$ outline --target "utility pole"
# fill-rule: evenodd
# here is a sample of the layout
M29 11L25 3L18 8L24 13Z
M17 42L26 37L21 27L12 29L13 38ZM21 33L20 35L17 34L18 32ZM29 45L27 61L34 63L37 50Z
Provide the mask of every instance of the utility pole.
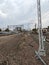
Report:
M43 40L42 28L41 15L41 9L40 0L37 0L37 4L38 16L38 25L39 37L39 45L38 54L42 56L45 56L45 52Z
M35 24L35 30L36 28L36 22Z

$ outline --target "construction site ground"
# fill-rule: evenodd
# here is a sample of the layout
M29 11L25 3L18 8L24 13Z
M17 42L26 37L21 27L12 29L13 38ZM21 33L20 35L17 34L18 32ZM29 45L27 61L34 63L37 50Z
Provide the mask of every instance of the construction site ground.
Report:
M38 51L39 43L38 45L38 40L35 39L36 35L35 34L31 34L25 33L26 34L23 33L21 34L15 34L7 36L0 36L0 65L44 65L42 63L39 59L37 59L35 54L35 50ZM47 64L48 65L49 65L49 43L46 44L46 48L47 52L46 50L46 56L41 58L43 58L43 59ZM34 36L35 36L35 37L34 38ZM36 43L36 41L37 41L37 42ZM6 63L7 61L7 64Z

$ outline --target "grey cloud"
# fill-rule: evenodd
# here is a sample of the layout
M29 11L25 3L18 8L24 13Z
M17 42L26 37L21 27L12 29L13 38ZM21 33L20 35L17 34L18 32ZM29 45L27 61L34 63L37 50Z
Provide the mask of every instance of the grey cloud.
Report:
M0 4L4 3L5 0L0 0Z
M29 19L36 20L37 17L37 3L36 3L37 1L36 0L7 0L6 1L4 0L4 1L2 0L2 4L4 2L5 3L4 6L1 6L0 10L4 13L6 13L7 14L7 17L4 19L0 17L1 20L0 21L2 20L2 22L0 22L4 24L5 22L7 26L8 24L20 24L20 23L29 22ZM42 7L42 15L44 13L44 11L49 11L49 8L47 6L49 6L49 3L48 3L49 1L47 0L48 2L46 3L46 5L45 5L45 1L43 2L41 7ZM2 19L3 19L3 20ZM4 23L3 23L4 22Z

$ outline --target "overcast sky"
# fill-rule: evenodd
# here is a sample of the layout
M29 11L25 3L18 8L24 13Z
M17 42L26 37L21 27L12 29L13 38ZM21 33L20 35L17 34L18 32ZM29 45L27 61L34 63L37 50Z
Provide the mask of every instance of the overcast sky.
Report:
M37 18L37 0L0 0L0 27L4 27L8 25L15 25L19 24L28 23L29 22L30 24L30 22L34 24L34 23L38 23ZM41 7L42 15L42 19L43 27L47 27L49 24L49 0L41 0Z

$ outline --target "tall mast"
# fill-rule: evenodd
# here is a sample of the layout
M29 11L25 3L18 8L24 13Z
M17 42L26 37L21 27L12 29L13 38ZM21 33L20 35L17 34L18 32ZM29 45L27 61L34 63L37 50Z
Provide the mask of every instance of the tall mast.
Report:
M39 37L39 47L38 51L39 55L43 55L41 56L45 55L44 45L43 40L42 28L41 15L41 9L40 0L37 0L37 4L38 16L38 25Z

